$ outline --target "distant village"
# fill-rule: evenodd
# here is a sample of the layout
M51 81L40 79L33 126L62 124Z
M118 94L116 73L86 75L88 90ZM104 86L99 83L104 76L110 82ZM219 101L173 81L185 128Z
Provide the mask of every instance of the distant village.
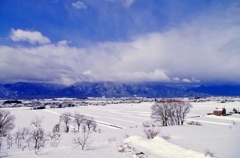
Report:
M128 97L116 98L94 97L88 97L87 99L69 98L63 98L43 99L21 100L0 99L0 108L24 107L32 107L30 108L34 110L36 109L57 108L73 107L84 106L90 106L88 105L97 106L105 106L108 104L128 104L132 105L134 104L138 104L142 102L154 102L162 98L156 98L134 97L130 98ZM225 103L230 102L240 102L240 97L193 97L191 98L175 98L181 100L188 101L194 103L215 102L216 102L223 105L222 107L224 107L224 102ZM239 113L239 108L238 110L234 108L233 110L227 113L225 108L224 108L217 108L212 110L214 111L207 114L209 115L224 116L229 115L235 113Z
M97 106L105 106L108 104L135 104L143 102L153 102L157 99L151 98L142 98L138 97L130 98L107 98L103 97L99 98L90 97L86 99L68 98L63 98L43 99L23 100L0 100L0 106L1 108L14 107L31 107L34 109L54 108L74 107L81 106L86 106L90 105Z

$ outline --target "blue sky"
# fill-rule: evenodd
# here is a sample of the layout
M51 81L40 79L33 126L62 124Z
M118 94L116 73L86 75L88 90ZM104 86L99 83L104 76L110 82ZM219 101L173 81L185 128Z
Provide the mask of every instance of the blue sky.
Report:
M123 81L130 82L148 81L161 82L167 84L240 84L240 36L240 2L235 0L119 0L33 0L29 1L21 0L1 0L0 5L0 83L24 81L29 82L44 82L70 84L81 81Z

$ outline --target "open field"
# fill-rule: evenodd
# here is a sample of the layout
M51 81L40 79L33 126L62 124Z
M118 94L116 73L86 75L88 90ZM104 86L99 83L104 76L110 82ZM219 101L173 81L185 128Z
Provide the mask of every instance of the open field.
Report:
M239 102L224 103L224 104L213 102L207 102L203 103L193 103L193 108L187 116L186 122L195 121L201 122L202 126L188 125L186 123L182 126L160 127L160 135L152 140L146 139L143 131L142 122L151 121L150 117L151 113L151 107L153 103L129 104L112 104L105 106L86 106L66 108L59 108L39 110L31 110L28 108L21 108L3 109L6 110L10 110L16 117L16 125L15 132L18 128L31 127L30 123L33 118L37 116L42 118L42 125L46 132L52 131L53 126L59 122L59 115L67 111L73 114L76 112L89 116L93 116L96 120L98 125L96 129L101 129L101 133L94 133L90 136L94 143L87 150L83 151L76 147L72 144L73 132L67 133L62 133L61 140L56 147L45 146L40 153L38 157L79 157L87 157L91 156L92 158L103 157L132 157L131 153L121 153L117 151L118 146L125 142L127 142L133 146L138 150L148 154L148 157L164 158L171 157L187 157L191 158L196 157L204 157L204 151L209 150L214 153L215 156L221 158L235 158L239 157L240 139L240 115L236 114L229 116L220 116L206 115L207 113L212 112L214 108L218 107L221 108L224 106L228 112L234 108L238 109L240 106ZM20 149L11 149L1 151L7 153L8 157L32 157L35 153L30 150L21 151ZM165 140L160 136L169 136L170 140ZM77 127L73 124L71 124L70 131ZM126 134L131 137L126 138Z

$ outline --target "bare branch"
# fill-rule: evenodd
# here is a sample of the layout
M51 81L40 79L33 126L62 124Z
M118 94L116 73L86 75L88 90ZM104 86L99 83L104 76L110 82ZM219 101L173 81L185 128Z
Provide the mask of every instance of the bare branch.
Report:
M83 150L87 147L88 147L92 144L92 140L90 140L90 132L88 131L89 132L79 133L77 137L74 137L72 141L73 143L74 144L81 147L82 151Z
M10 114L10 112L6 110L0 110L0 136L6 136L7 134L8 133L13 129L15 128L15 123L14 125L15 117L15 116Z

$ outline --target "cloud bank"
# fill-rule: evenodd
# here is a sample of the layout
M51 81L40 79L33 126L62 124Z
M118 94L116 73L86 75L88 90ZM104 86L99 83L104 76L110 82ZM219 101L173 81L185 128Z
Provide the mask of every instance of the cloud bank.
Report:
M239 23L240 17L235 6L228 10L225 18L211 17L207 17L203 16L188 23L185 23L177 27L170 27L161 32L152 32L132 37L129 41L114 42L108 41L94 44L88 47L80 47L68 46L69 42L65 40L50 44L50 40L39 32L26 31L19 29L15 30L11 30L10 38L14 41L27 41L33 44L39 43L41 45L33 45L30 47L22 47L0 46L1 57L0 60L0 82L33 81L60 83L69 84L80 81L130 81L134 82L145 81L163 82L168 84L175 83L185 84L226 83L240 84L240 75L239 71L240 63L240 28Z

